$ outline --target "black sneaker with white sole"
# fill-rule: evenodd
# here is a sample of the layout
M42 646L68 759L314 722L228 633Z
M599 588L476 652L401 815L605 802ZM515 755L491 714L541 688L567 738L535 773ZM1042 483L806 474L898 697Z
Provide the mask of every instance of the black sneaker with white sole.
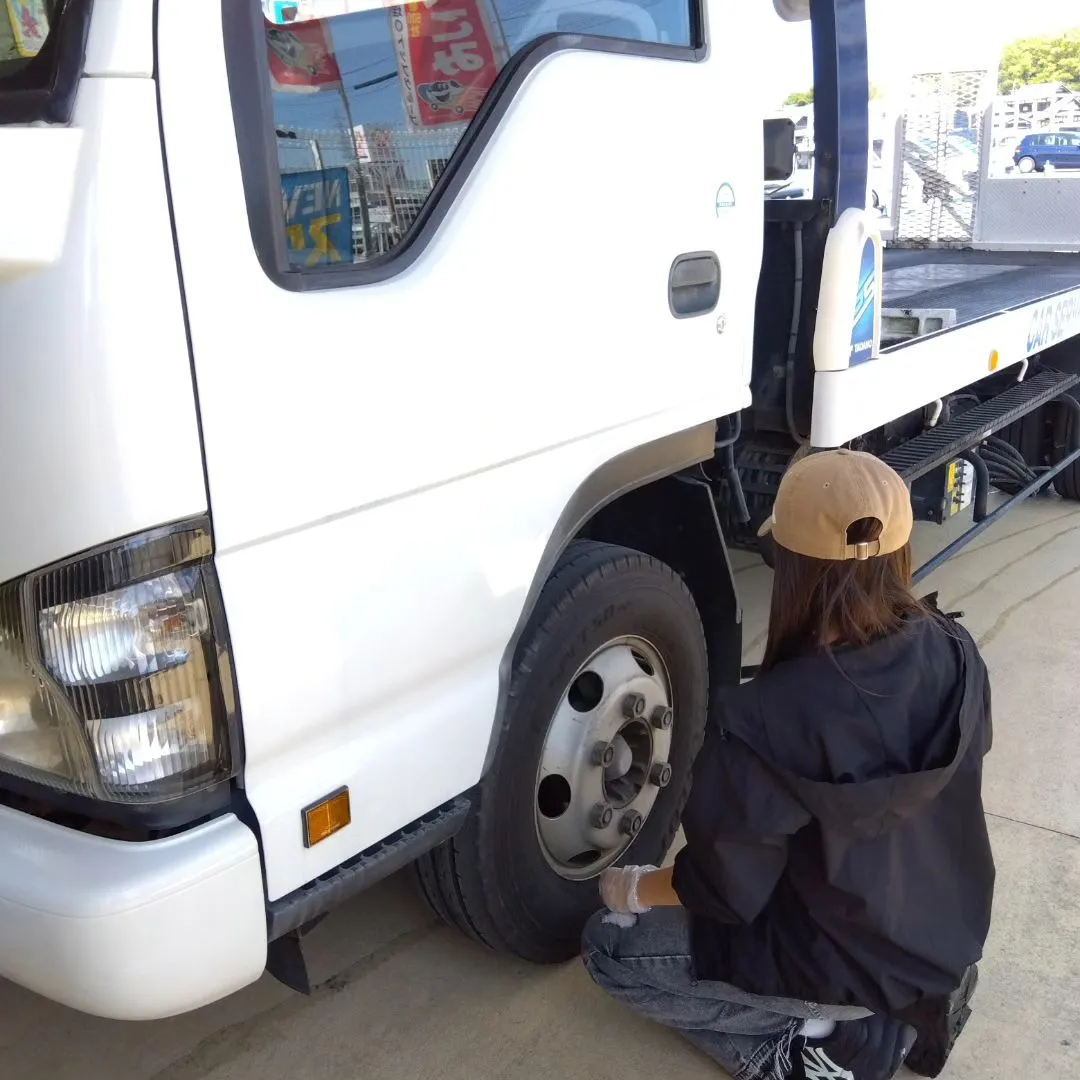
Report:
M821 1040L804 1040L795 1055L792 1080L891 1080L900 1068L916 1039L916 1031L905 1023L889 1018L875 1015L864 1019L838 1023L832 1034Z
M978 983L978 968L973 964L967 971L960 985L943 1005L925 1020L921 1020L917 1025L918 1038L908 1057L906 1064L912 1072L925 1077L937 1077L942 1071L971 1014L970 1003Z

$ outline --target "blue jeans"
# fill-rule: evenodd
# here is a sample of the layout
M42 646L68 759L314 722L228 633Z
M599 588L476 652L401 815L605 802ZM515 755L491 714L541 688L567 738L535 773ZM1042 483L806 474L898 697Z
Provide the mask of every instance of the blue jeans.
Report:
M607 994L648 1018L680 1031L688 1040L723 1067L734 1080L788 1080L792 1067L791 1056L794 1042L806 1019L855 1020L869 1015L866 1009L824 1006L793 999L755 996L723 982L695 981L692 970L689 915L681 908L656 908L640 917L634 927L622 928L602 922L603 912L596 914L587 925L583 939L583 959L590 976Z

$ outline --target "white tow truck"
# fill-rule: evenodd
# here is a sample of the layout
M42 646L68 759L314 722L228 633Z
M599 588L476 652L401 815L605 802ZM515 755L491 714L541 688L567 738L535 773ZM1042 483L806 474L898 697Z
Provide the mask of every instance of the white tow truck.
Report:
M304 990L303 933L339 901L410 863L433 909L485 945L543 963L573 956L602 868L622 859L659 862L671 843L713 693L741 678L740 606L727 552L749 546L794 455L847 444L883 455L909 479L920 519L944 520L970 503L970 537L1012 504L990 505L1053 485L1068 499L1080 497L1080 427L1069 391L1080 381L1080 274L1076 256L1011 257L995 296L967 291L954 325L920 336L893 330L920 305L899 293L884 311L890 267L934 260L935 252L885 252L866 207L867 79L864 0L774 0L777 20L811 19L815 56L815 190L809 199L762 199L763 179L791 172L791 129L734 108L755 57L716 0L429 0L388 8L372 0L17 0L0 14L0 110L0 976L76 1009L127 1020L195 1010L271 973ZM647 162L663 201L647 207L640 178L655 136L665 151Z

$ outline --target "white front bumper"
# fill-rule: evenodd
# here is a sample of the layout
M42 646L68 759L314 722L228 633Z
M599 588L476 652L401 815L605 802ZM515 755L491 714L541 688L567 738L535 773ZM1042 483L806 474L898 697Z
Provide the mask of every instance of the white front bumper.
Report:
M0 975L46 997L91 1014L125 1020L164 1018L203 1006L256 981L264 970L267 946L265 900L257 843L253 833L232 814L167 839L143 843L123 842L87 835L0 806Z

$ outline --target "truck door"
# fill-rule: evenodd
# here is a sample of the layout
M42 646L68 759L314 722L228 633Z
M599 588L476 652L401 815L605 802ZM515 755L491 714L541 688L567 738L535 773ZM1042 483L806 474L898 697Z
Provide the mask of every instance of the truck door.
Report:
M1060 167L1076 169L1080 168L1080 134L1065 133L1058 136L1064 144L1061 154L1062 159Z
M717 4L710 38L699 0L431 0L388 8L354 0L288 3L253 0L159 0L158 44L163 129L198 391L216 541L243 706L247 793L260 820L271 896L281 896L476 782L489 742L501 658L544 543L571 494L596 466L632 447L747 405L752 314L762 247L762 116L743 101L754 52L733 28L730 4ZM354 824L346 837L307 851L300 839L299 810L324 794L330 782L351 786ZM409 782L391 765L409 760Z

